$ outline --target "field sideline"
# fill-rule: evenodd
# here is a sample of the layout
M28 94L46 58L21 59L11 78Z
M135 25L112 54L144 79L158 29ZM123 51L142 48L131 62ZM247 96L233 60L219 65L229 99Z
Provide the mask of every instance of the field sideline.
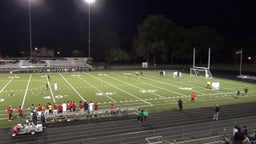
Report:
M14 114L15 118L18 114L17 110L20 105L25 109L25 114L29 113L28 109L33 103L36 107L39 103L44 106L47 102L54 103L62 103L68 101L74 101L78 104L81 101L91 101L99 103L99 108L107 108L112 103L117 107L125 107L130 106L143 107L151 112L167 110L177 108L177 101L181 98L184 102L184 108L192 108L218 105L256 101L256 88L255 84L238 81L214 78L209 81L220 82L220 90L213 90L206 88L206 84L207 80L203 77L191 77L187 74L182 74L182 77L178 78L173 78L172 71L167 71L167 75L164 77L160 76L158 71L143 71L143 76L137 76L135 71L98 71L79 73L50 73L12 74L0 74L0 127L10 127L21 120L16 119L12 122L7 122L8 115L6 111L7 107L11 104L15 109ZM191 92L195 92L197 95L195 104L190 102L190 96ZM248 87L249 93L245 96L243 91L244 87ZM240 98L235 98L237 90L238 88L241 92ZM53 87L53 83L57 83L59 90L55 91ZM46 88L46 83L49 83L49 89ZM51 78L46 77L49 74Z

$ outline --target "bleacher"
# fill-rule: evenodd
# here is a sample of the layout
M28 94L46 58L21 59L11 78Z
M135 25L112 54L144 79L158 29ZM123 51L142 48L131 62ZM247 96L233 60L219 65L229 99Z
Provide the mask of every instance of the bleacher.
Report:
M116 118L114 119L121 118L125 118L129 116L135 116L136 114L137 107L118 107L112 110L108 109L100 109L95 111L95 109L93 112L89 113L88 110L82 111L69 111L65 113L58 113L54 115L53 113L48 113L50 114L45 115L45 119L47 124L52 124L53 126L55 122L59 122L68 121L70 122L75 121L87 120L96 119L103 119L105 120L109 118ZM39 114L38 119L41 119L41 117Z
M18 62L8 62L14 60L6 60L2 63L1 64L1 70L0 72L8 72L12 71L25 72L36 72L51 71L51 70L56 71L85 71L94 69L91 66L88 61L90 59L86 58L80 57L79 58L73 57L66 57L62 58L51 59L47 58L38 58L30 60L26 59L20 59L16 61Z

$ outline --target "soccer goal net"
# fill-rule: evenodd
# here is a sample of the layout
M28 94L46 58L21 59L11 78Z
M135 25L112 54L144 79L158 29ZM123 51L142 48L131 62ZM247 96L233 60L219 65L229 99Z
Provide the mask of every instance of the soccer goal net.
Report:
M213 78L212 75L211 71L210 70L210 69L203 67L192 67L194 68L190 68L190 76L202 76L206 78Z

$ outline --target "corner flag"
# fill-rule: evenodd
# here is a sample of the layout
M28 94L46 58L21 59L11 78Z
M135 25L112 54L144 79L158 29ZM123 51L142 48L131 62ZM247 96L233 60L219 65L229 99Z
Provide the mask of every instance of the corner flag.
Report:
M242 50L238 50L240 51L236 51L236 54L241 54L242 52Z

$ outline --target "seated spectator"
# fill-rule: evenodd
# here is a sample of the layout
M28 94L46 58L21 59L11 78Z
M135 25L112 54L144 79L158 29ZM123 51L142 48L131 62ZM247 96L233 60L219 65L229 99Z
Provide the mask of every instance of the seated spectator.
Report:
M242 143L244 139L244 135L243 132L242 132L240 127L238 127L238 129L236 130L238 130L235 134L233 139L233 143L236 144L241 144Z
M233 136L234 138L235 134L238 130L238 125L236 125L233 129Z

